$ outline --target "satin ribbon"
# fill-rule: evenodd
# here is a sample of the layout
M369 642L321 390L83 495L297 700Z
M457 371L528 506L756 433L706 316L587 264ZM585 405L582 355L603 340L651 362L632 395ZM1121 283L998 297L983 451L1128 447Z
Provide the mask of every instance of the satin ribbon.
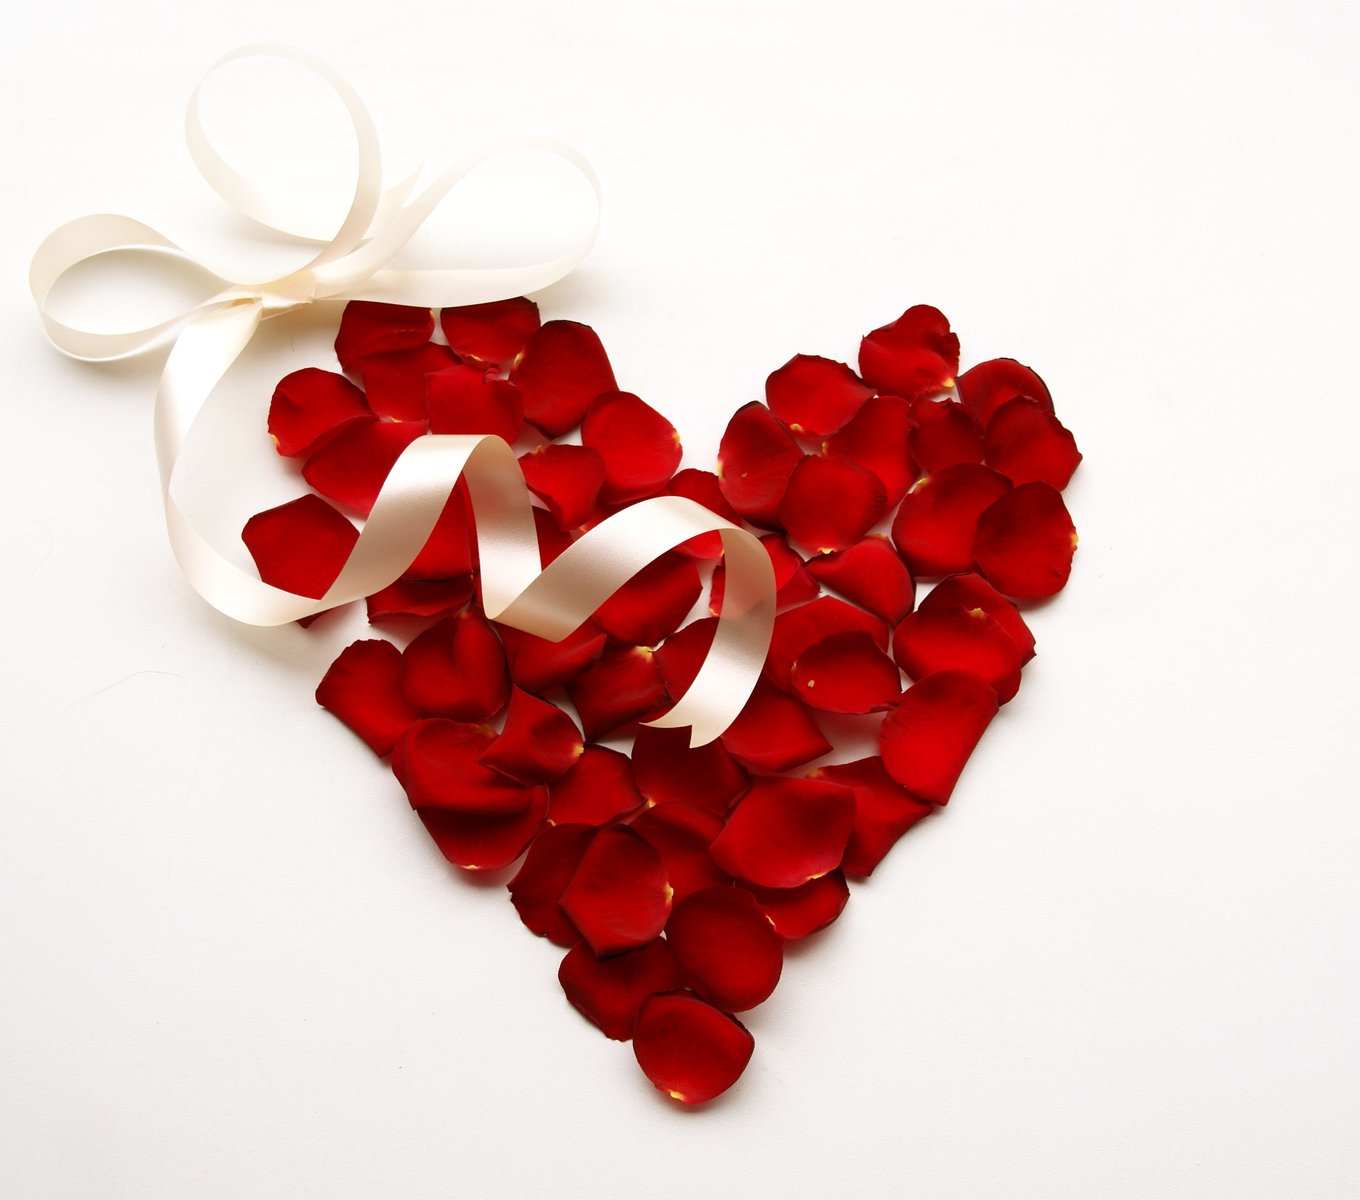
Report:
M175 468L190 430L209 397L264 320L324 298L361 299L430 307L458 306L514 297L546 287L569 273L589 252L598 226L599 183L587 162L570 148L537 139L508 142L464 159L412 198L415 176L384 191L376 133L365 107L344 79L324 63L288 47L254 46L233 51L211 67L254 56L280 57L313 71L340 98L351 120L359 158L352 202L338 230L330 231L306 199L264 186L236 172L214 149L200 122L196 87L184 123L190 153L206 181L237 211L278 232L324 244L306 265L279 278L244 283L214 273L222 288L199 305L146 328L109 333L67 325L48 310L48 296L64 274L93 257L114 251L139 251L153 270L168 254L205 269L161 233L134 219L105 213L76 219L55 231L39 246L30 267L30 285L44 328L58 349L81 360L106 361L137 355L173 339L158 388L154 419L157 454L170 546L188 582L209 603L235 620L262 626L281 625L360 598L395 582L423 547L459 477L468 482L479 546L482 595L486 616L553 641L571 634L608 597L651 561L698 534L719 533L727 572L723 604L712 646L690 688L651 725L691 728L691 746L717 738L739 714L760 676L773 625L775 586L771 562L756 537L685 498L663 497L641 501L593 527L544 569L538 549L530 497L511 447L495 436L427 435L415 440L397 460L346 563L327 593L315 601L268 585L231 563L203 538L170 493ZM478 166L503 152L545 150L568 160L588 179L597 200L595 224L573 249L555 258L523 267L395 269L390 262L449 191Z

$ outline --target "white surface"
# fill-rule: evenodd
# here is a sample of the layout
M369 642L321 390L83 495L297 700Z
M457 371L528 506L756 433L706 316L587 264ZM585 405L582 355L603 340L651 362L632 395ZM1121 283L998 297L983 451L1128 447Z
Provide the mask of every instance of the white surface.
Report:
M20 1200L470 1196L1352 1197L1360 1191L1357 1062L1356 558L1357 111L1355 5L1279 4L403 4L382 20L371 4L83 5L61 0L11 13L0 75L7 166L1 334L5 351L3 812L0 851L0 1194ZM203 246L221 213L181 151L178 117L190 86L220 51L262 37L307 46L349 74L405 164L518 130L562 136L591 156L607 189L603 238L583 273L541 300L545 312L595 324L624 383L676 419L692 464L709 465L725 417L795 350L852 358L860 334L920 300L940 305L963 336L966 361L1013 353L1042 371L1087 457L1068 497L1083 538L1071 587L1032 617L1041 646L1020 695L985 738L948 813L907 837L830 932L792 956L776 997L750 1016L758 1053L739 1087L706 1112L678 1113L559 996L554 949L522 931L500 885L480 888L445 868L384 768L310 698L317 677L358 624L268 632L232 627L186 592L163 545L148 431L154 365L94 369L63 361L42 341L21 281L30 249L58 220L100 209L128 212ZM262 430L268 383L311 351L277 338L217 417L263 464L230 496L224 528L297 490L270 460Z

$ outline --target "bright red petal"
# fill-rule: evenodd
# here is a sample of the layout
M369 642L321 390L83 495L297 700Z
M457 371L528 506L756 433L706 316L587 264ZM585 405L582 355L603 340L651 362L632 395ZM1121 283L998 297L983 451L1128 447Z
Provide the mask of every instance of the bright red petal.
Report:
M1060 491L1066 487L1082 458L1073 436L1052 413L1035 400L1019 397L1006 403L996 410L987 426L985 442L987 464L1017 485L1038 481L1046 483Z
M408 702L420 712L462 721L483 721L499 712L510 698L510 682L503 646L488 622L478 614L468 610L445 619L419 635L404 651L402 689Z
M684 802L673 802L646 808L631 818L630 826L647 839L661 857L677 903L687 896L705 888L730 885L731 878L714 863L709 847L724 825L719 817Z
M858 877L869 876L900 837L922 819L934 811L933 805L912 795L889 775L880 757L875 756L851 762L819 768L810 773L810 777L845 786L853 790L856 801L854 825L845 853L843 865L846 873Z
M523 400L517 388L506 381L487 377L484 367L458 364L428 375L425 381L430 433L440 434L496 435L513 444L518 437L523 421Z
M862 538L887 512L886 490L879 478L846 459L809 457L798 464L790 477L785 495L779 507L779 518L791 539L813 552L824 553L843 549Z
M449 345L460 357L505 371L512 366L540 325L539 311L535 303L524 296L486 303L442 309L439 315L440 324Z
M1076 529L1059 492L1045 482L1023 484L997 500L978 517L973 552L979 570L1001 593L1014 598L1040 598L1053 595L1066 585L1077 543Z
M666 494L688 498L735 524L741 519L724 496L717 475L712 472L690 468L676 472L667 483ZM717 532L694 537L676 549L702 560L718 559L723 553L721 537Z
M769 408L792 432L823 436L832 434L847 423L873 391L847 365L817 356L797 355L769 376L766 383L766 397Z
M671 911L671 892L660 857L646 840L627 826L609 826L597 832L560 900L563 911L576 926L599 958L607 957L646 945L660 934Z
M573 767L549 784L550 803L549 816L556 823L568 822L599 826L620 818L638 808L644 802L634 783L632 767L627 756L606 747L587 745Z
M594 664L567 683L568 694L581 719L587 740L598 740L632 721L646 717L665 703L666 694L653 651L641 646L622 646L607 648Z
M588 621L562 641L552 642L509 626L497 626L507 658L511 677L516 685L532 693L539 694L560 686L575 678L598 659L605 646L606 636Z
M633 1040L635 1054L642 1071L660 1091L683 1104L698 1104L711 1100L732 1086L744 1070L755 1048L752 1036L735 1018L684 992L672 992L652 996L643 1004L636 1021Z
M718 887L697 892L675 905L666 926L666 935L686 983L702 997L727 1012L740 1012L754 1007L769 997L779 982L783 963L782 940L762 908L748 891L732 887Z
M434 327L433 315L430 309L367 301L352 301L346 305L335 342L336 353L343 370L356 374L363 360L373 355L415 348L428 342Z
M392 757L392 770L407 793L413 809L437 809L488 817L515 816L534 806L539 789L526 786L480 764L477 760L495 736L484 727L436 718L416 722L395 745Z
M446 580L453 577L467 575L476 569L478 561L473 525L470 515L470 503L466 482L460 479L452 490L426 543L405 573L407 577L420 580Z
M781 609L804 604L820 595L820 588L805 568L804 559L778 534L769 534L759 539L770 557L775 572L776 604ZM721 612L722 601L725 591L725 563L720 562L714 567L710 588L709 611L715 615Z
M855 806L854 792L844 787L816 780L764 777L755 779L746 797L737 806L711 847L715 863L732 875L764 887L793 888L839 867L853 826Z
M833 713L861 714L885 710L895 704L902 692L902 682L897 667L879 648L871 635L863 632L852 632L832 636L809 647L795 662L792 677L795 695L814 708Z
M810 646L836 634L855 632L869 633L881 650L887 650L889 643L889 628L886 623L863 609L833 597L822 597L805 605L779 614L776 619L764 670L764 677L788 692L793 689L792 674L794 663Z
M547 807L547 792L540 787L530 790L530 805L522 814L506 816L490 816L433 808L418 809L417 814L445 858L456 866L470 871L495 869L509 865L521 854L541 830Z
M958 372L959 343L943 314L931 306L919 305L909 309L895 322L875 330L862 340L859 358L860 372L865 380L880 391L903 397L909 400L946 391L951 387Z
M550 321L537 330L529 339L509 378L523 393L526 418L551 438L559 437L580 423L591 401L601 393L617 391L617 384L606 354L598 336L589 326L567 321Z
M688 624L666 639L654 653L666 693L673 698L681 697L692 683L709 651L717 625L715 618L702 618Z
M762 679L738 717L720 737L730 753L747 766L767 771L782 772L811 761L830 751L831 747L805 706Z
M285 376L276 387L271 402L268 419L268 429L280 455L291 457L305 456L316 450L325 439L350 420L372 416L361 390L342 375L315 368L305 368Z
M892 539L915 577L919 579L942 576L969 570L973 563L973 540L980 513L1010 488L1009 482L997 473L980 465L964 464L947 468L934 475L923 477L902 502L892 526Z
M393 465L410 443L425 432L423 425L413 422L392 422L369 418L350 421L308 458L302 470L303 477L316 491L365 515L369 513Z
M786 940L800 939L828 926L838 918L849 898L849 891L844 872L836 870L794 888L767 888L745 882L740 886L753 896L780 937Z
M642 796L650 805L685 803L718 816L725 815L734 800L746 791L750 778L718 740L696 748L689 747L689 729L642 727L637 733L632 750L632 763L635 781Z
M717 471L723 494L736 512L752 523L767 528L779 528L778 512L792 473L804 456L791 435L764 405L754 401L740 408L730 420L720 443Z
M314 599L323 596L342 568L359 536L358 531L344 516L318 496L308 494L288 503L255 515L248 520L242 532L242 538L255 563L261 579L272 586Z
M551 513L544 509L535 507L533 511L541 562L545 567L557 558L575 540L570 532L563 530Z
M560 908L559 900L595 835L594 827L578 824L555 824L547 827L534 839L518 872L507 885L511 899L524 925L532 932L562 946L572 946L580 940L580 933Z
M702 590L702 583L694 560L688 556L672 551L662 555L640 571L598 609L594 619L615 640L639 645L654 646L676 631L698 600Z
M996 689L1000 703L1004 704L1015 695L1020 684L1020 653L1013 639L999 623L980 608L966 610L940 608L910 614L895 630L892 653L899 666L913 679L920 679L936 671L953 670L966 671L985 679Z
M680 971L670 946L664 939L658 939L639 949L602 961L595 957L584 942L578 943L564 958L558 972L559 981L569 1002L611 1039L623 1041L631 1040L639 1011L646 1000L656 993L673 991L681 985Z
M1053 411L1053 403L1047 387L1034 371L1013 359L994 359L976 365L959 377L957 390L961 401L974 415L981 426L985 428L996 410L1019 395L1035 400L1044 410Z
M884 486L889 508L896 505L916 478L919 471L909 452L909 405L903 398L888 395L875 397L865 402L857 415L840 431L828 440L824 448L828 455L845 459L875 475Z
M948 609L965 610L980 609L994 619L1005 629L1017 646L1022 664L1033 658L1035 653L1035 639L1015 605L980 576L974 573L966 573L945 578L933 588L921 603L920 611L936 611Z
M842 551L808 560L807 571L818 583L893 625L913 609L915 584L909 571L887 538L875 535L858 542Z
M451 615L463 609L473 596L473 580L469 574L458 578L441 580L413 580L405 576L366 598L367 616L370 623L396 618L428 618Z
M428 376L452 367L458 359L447 347L431 343L411 349L371 356L364 359L358 369L368 405L377 416L395 421L425 422L427 418L426 396Z
M977 421L960 403L947 399L934 399L923 397L913 402L910 407L911 422L910 449L916 464L931 473L959 463L981 463L983 458L983 441L982 430Z
M966 762L999 707L996 692L984 679L962 672L948 671L927 676L909 688L898 707L886 718L880 734L883 763L893 778L917 798L939 805L947 804Z
M588 447L549 443L521 456L519 463L529 489L544 502L561 528L571 530L577 529L596 518L599 491L604 477L604 465L598 454Z
M637 396L624 392L607 392L593 398L583 421L581 433L582 444L595 450L604 462L604 481L601 491L601 500L613 506L619 506L640 498L662 494L668 481L678 468L682 454L679 435L669 421Z
M584 743L580 732L569 716L558 707L517 688L512 688L504 728L494 742L479 758L483 764L523 783L540 783L554 780L576 765L584 750Z
M388 755L397 741L420 717L405 701L399 686L401 656L396 646L385 640L373 639L357 641L344 649L331 665L316 690L316 701L352 730L380 756Z

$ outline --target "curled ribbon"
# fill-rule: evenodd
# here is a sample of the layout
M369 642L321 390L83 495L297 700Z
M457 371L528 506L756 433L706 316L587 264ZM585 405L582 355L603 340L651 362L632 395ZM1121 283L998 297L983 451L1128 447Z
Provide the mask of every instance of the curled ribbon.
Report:
M599 523L544 568L540 557L529 495L512 449L496 436L426 435L412 442L393 467L347 561L326 595L314 600L270 586L237 567L203 539L170 493L175 466L197 415L263 320L323 299L343 298L437 307L489 302L541 289L565 276L587 255L598 227L599 183L588 163L572 149L539 139L505 143L456 163L413 198L414 176L384 191L376 132L368 113L348 83L325 63L287 47L259 46L236 49L212 66L262 54L292 61L318 74L343 103L353 124L358 160L353 199L339 230L330 233L304 198L262 187L233 169L215 151L200 122L196 87L185 117L190 154L207 182L236 210L281 233L325 244L306 265L279 278L254 283L219 278L222 290L184 313L143 329L107 333L67 325L49 312L48 297L61 276L92 257L115 251L142 251L152 263L164 255L195 261L158 231L132 218L98 213L57 228L37 249L30 268L30 285L45 331L59 349L77 359L107 361L139 354L174 339L159 383L154 419L157 456L170 545L189 584L214 607L244 624L278 626L368 595L396 580L421 550L460 476L468 483L479 546L483 604L488 617L554 641L570 635L608 597L648 563L696 535L717 531L722 539L727 575L723 603L711 648L690 688L651 725L691 728L691 745L704 745L719 736L737 716L754 688L767 653L775 609L773 568L756 537L683 497L660 497L639 502ZM584 175L596 194L597 222L577 246L559 257L523 267L396 269L389 264L446 194L475 168L502 152L542 149L566 159Z

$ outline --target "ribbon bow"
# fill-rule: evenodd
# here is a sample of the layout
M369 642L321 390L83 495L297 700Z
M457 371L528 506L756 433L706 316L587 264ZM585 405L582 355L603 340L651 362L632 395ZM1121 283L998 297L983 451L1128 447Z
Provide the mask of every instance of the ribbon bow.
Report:
M362 299L443 308L510 298L543 288L567 275L589 253L598 224L599 183L586 160L568 147L531 138L504 144L456 163L412 199L415 176L384 191L378 142L370 116L348 83L326 64L290 48L258 45L233 51L208 70L248 56L282 57L316 73L342 101L352 122L358 154L353 200L339 229L330 234L308 200L264 188L231 168L214 149L200 122L196 87L186 112L186 140L201 175L236 210L281 233L324 244L308 264L279 278L253 283L219 278L221 291L185 312L146 328L108 334L60 322L48 309L48 297L61 276L92 257L118 250L195 260L155 229L128 217L100 213L71 221L43 240L30 265L30 286L45 330L57 348L78 359L104 361L137 355L173 339L159 384L153 421L170 546L189 584L214 607L245 624L281 625L366 596L396 580L421 550L460 476L468 483L479 546L483 606L488 617L555 641L569 635L608 597L656 557L701 533L720 533L727 571L723 604L712 646L691 687L651 725L691 728L691 745L711 742L731 724L754 689L768 649L775 607L773 568L756 537L683 497L642 500L593 527L544 568L540 558L529 495L511 447L496 436L426 435L414 441L394 465L346 563L324 597L313 600L267 585L225 558L200 535L170 493L174 469L193 424L210 395L265 319L326 298ZM597 200L595 224L573 249L559 257L524 267L396 269L389 264L447 193L471 171L497 154L525 149L547 150L569 161L588 179Z

